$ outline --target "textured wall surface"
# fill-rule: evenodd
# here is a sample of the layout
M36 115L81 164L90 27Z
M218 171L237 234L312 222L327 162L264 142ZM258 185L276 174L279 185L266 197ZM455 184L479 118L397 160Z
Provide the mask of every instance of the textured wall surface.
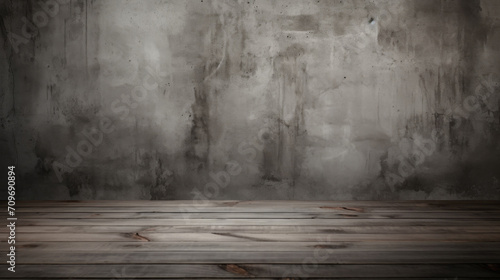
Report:
M208 1L43 0L39 1L0 0L1 167L16 164L18 199L311 199L500 199L499 90L500 70L500 2L467 0L341 1L260 1Z

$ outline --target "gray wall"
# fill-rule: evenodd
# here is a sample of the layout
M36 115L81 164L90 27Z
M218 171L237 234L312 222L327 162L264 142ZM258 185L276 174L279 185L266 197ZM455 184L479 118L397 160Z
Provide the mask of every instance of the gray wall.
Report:
M18 199L335 199L500 199L499 99L500 63L500 2L463 0L344 1L207 1L42 0L42 6L35 1L1 0L1 31L1 167L15 163L18 177Z

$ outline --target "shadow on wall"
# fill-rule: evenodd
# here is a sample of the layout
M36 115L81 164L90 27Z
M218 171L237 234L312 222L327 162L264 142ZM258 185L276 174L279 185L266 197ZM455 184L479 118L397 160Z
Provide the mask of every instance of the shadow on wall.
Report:
M2 166L16 165L19 199L274 199L317 200L385 199L500 199L499 97L500 59L499 4L495 1L359 1L127 1L59 0L35 1L2 1L0 9L1 132Z

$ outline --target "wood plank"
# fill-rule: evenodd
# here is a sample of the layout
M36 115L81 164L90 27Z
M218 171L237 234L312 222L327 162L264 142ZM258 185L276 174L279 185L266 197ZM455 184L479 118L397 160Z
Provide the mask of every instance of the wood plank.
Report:
M438 251L456 252L473 251L500 252L500 242L458 242L422 241L418 242L410 241L381 241L333 242L325 239L311 242L242 242L238 241L220 242L137 242L133 241L125 242L97 242L93 241L83 242L40 242L36 241L32 242L16 242L16 247L18 251L30 252L40 251L67 251L71 252L82 251L91 251L95 252L102 251L106 252L139 251L150 252L187 251L243 251L266 252L315 251L319 250L334 251L346 251L350 252L355 251ZM6 250L10 245L2 243L0 248Z
M53 205L60 206L74 206L78 205L95 206L125 206L129 207L134 206L144 207L159 206L191 206L195 204L203 204L207 206L249 206L256 207L283 205L287 206L292 205L300 205L304 206L311 205L320 205L325 204L341 206L341 205L354 206L416 206L428 208L431 207L454 206L482 206L486 205L497 206L500 204L500 200L400 200L394 201L352 200L344 201L318 200L314 201L292 200L253 200L249 201L235 200L140 200L71 200L67 201L49 200L23 200L16 203L25 206L49 206ZM3 200L0 205L6 205L7 201Z
M16 279L29 277L36 278L63 278L68 277L91 278L113 278L120 274L124 278L206 278L263 277L327 277L331 279L337 277L377 277L381 278L400 277L449 277L454 278L458 276L463 277L481 277L497 279L500 275L498 265L484 264L452 264L406 265L320 265L295 264L291 265L279 264L242 264L236 265L228 262L228 264L184 265L180 264L138 265L95 265L91 266L83 265L53 265L49 267L45 265L24 265L20 264L16 266L16 273L12 273L5 270L0 270L0 278L7 279Z
M70 233L89 233L112 232L162 232L179 233L220 232L232 232L237 233L241 232L252 233L328 233L332 234L341 233L400 233L437 233L441 234L472 233L500 233L500 226L477 226L472 223L468 224L447 226L433 225L434 226L421 225L413 226L403 225L399 226L387 225L365 226L340 226L310 225L306 226L294 225L284 225L280 226L274 225L184 225L158 226L131 226L123 225L113 226L103 225L93 226L89 225L83 226L44 226L24 225L16 228L16 232L24 232L28 233L39 232ZM0 232L7 232L10 230L6 227L0 227Z
M62 234L46 233L19 233L15 236L17 241L28 242L42 241L47 242L97 241L106 242L129 241L146 242L144 241L163 242L224 242L241 240L247 242L283 242L327 240L331 242L337 242L342 241L349 242L354 241L412 241L416 242L423 241L441 241L445 242L450 241L460 241L493 242L500 241L500 233L474 234L410 234L393 234L389 233L381 234L333 234L325 233L321 234L309 233L273 233L269 234L253 233L185 233L181 234L175 233L160 233L144 232L132 233L66 233ZM7 234L3 234L2 238L6 238Z
M60 201L17 201L17 207L26 209L20 209L20 211L32 211L28 208L59 208L63 207L72 208L99 208L105 211L106 208L114 208L125 211L136 208L153 209L157 211L167 211L178 210L182 211L211 212L207 210L222 208L225 210L233 208L245 211L256 211L254 209L283 209L287 212L295 210L313 209L318 210L315 208L323 209L347 211L365 211L371 209L375 211L380 210L384 211L405 210L418 211L418 209L425 211L472 210L481 210L500 211L500 205L499 201L233 201L207 201L187 200L185 201ZM212 210L219 212L221 210ZM6 205L5 201L1 202Z
M389 205L381 206L347 206L343 204L329 204L307 205L303 206L297 205L288 205L260 206L258 207L249 205L219 206L205 206L193 204L188 206L175 206L171 205L159 206L83 206L79 205L73 206L50 206L44 207L40 206L32 207L24 207L21 205L16 205L16 213L31 212L97 212L101 213L108 212L146 212L169 213L186 213L209 212L259 212L268 213L281 212L322 213L359 213L363 212L372 213L388 213L411 212L427 212L431 213L442 212L473 211L485 213L486 212L500 212L500 207L495 205L478 205L450 206L434 208L430 207L416 206L393 206Z
M311 212L307 213L301 212L273 212L269 213L261 212L229 212L231 213L217 212L187 213L176 213L168 212L164 213L148 212L105 212L101 213L89 212L39 212L21 212L16 215L17 218L30 219L50 218L53 219L89 219L89 218L102 219L183 219L187 218L192 219L285 219L349 219L357 218L362 219L427 219L431 217L434 219L471 219L494 220L500 220L500 212L496 213L492 212L469 212L465 211L447 212L438 212L430 214L426 212L379 213L348 213L340 211L343 213L335 212L336 213L324 212L317 213ZM6 213L0 217L8 217Z
M111 220L94 218L90 219L43 219L19 219L16 223L20 226L91 226L99 225L121 226L162 226L185 225L268 225L281 226L285 225L300 226L389 226L393 225L400 226L404 225L409 226L446 226L463 225L469 223L473 223L477 226L500 226L500 220L483 220L471 219L467 220L459 219L365 219L192 219L188 218L184 219L115 219Z
M500 251L483 251L471 250L459 252L455 251L385 251L347 251L323 250L319 249L310 251L283 252L228 251L180 251L158 252L88 252L74 251L68 254L63 254L59 251L27 251L21 250L17 253L17 257L24 264L84 264L88 265L115 264L198 264L229 263L244 264L248 263L285 264L291 264L302 263L308 260L315 264L426 264L431 263L435 264L472 263L491 263L500 264Z

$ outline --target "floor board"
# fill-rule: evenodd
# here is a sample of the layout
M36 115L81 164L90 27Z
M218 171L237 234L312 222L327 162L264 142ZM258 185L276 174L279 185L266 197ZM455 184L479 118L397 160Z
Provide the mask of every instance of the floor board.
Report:
M496 201L400 201L394 202L372 201L209 201L202 203L190 201L23 201L16 204L16 273L8 272L5 263L0 274L0 279L145 279L336 279L341 280L380 279L500 279L500 203ZM0 248L4 253L10 246L6 242L9 232L8 227L0 227ZM4 220L9 216L2 212ZM4 200L0 206L7 207Z

